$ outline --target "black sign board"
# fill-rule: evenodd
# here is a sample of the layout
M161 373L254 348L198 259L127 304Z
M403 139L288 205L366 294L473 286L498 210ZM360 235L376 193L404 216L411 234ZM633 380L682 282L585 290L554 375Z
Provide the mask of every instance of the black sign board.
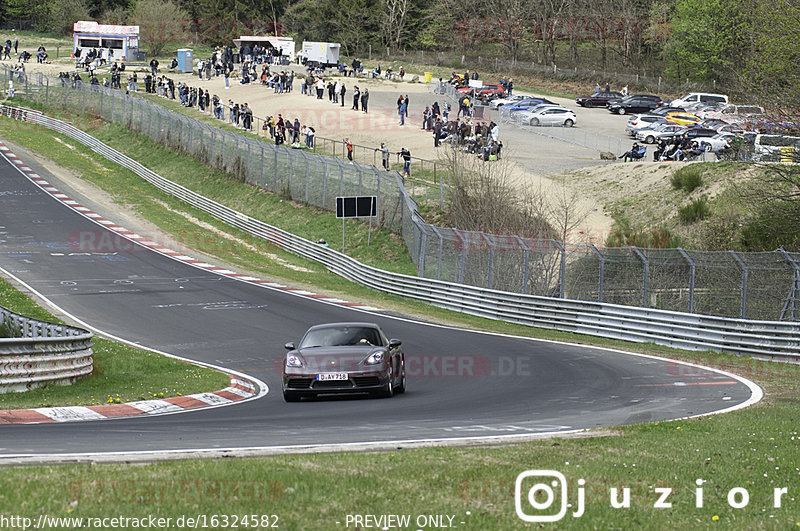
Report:
M355 196L351 197L336 197L336 218L365 217L372 217L377 216L377 196Z

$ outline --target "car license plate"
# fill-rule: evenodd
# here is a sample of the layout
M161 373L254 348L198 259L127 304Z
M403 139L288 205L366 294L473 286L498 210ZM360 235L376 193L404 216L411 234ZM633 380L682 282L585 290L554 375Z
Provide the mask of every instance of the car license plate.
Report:
M337 381L348 380L348 373L321 373L317 375L317 381Z

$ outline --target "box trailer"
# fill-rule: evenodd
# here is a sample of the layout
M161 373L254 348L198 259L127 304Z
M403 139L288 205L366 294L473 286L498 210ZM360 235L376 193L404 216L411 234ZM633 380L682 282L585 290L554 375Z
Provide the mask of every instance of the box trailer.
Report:
M340 48L340 43L315 42L307 41L302 42L302 63L313 66L334 66L338 65Z

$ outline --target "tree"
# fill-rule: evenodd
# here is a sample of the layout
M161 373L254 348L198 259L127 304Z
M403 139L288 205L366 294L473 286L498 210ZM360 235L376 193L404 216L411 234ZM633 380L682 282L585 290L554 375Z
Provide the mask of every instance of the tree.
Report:
M791 109L794 114L798 113L797 106L800 96L800 72L797 67L800 62L800 6L796 1L776 0L762 0L751 10L751 33L749 51L744 72L740 79L742 91L749 93L758 93L774 107ZM771 31L761 31L768 27Z
M86 0L49 0L44 6L44 14L36 23L37 30L47 32L51 32L61 34L67 34L72 31L74 23L79 20L85 20L90 18L90 13Z
M409 14L410 0L382 0L383 6L383 17L381 22L385 43L388 46L399 47L407 22L407 18Z
M731 82L736 80L738 70L743 66L749 40L750 28L748 21L748 14L753 5L742 0L679 0L676 5L672 17L673 32L665 46L663 57L667 65L666 72L679 80L686 78L706 82Z
M140 28L140 40L149 47L150 55L155 56L159 55L168 43L181 40L185 34L189 20L188 16L184 10L169 0L138 0L131 13L130 19L134 24L138 24Z

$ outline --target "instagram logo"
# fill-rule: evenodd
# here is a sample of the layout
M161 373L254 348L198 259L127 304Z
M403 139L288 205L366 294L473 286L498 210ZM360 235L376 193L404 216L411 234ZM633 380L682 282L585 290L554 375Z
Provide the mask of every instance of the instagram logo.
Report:
M565 476L560 472L552 470L529 470L519 474L516 479L515 486L515 506L518 517L526 522L555 522L561 520L566 515L568 506L567 484ZM581 479L577 482L580 486L578 490L578 510L573 513L573 518L578 518L583 514L584 506L584 488L585 480Z

